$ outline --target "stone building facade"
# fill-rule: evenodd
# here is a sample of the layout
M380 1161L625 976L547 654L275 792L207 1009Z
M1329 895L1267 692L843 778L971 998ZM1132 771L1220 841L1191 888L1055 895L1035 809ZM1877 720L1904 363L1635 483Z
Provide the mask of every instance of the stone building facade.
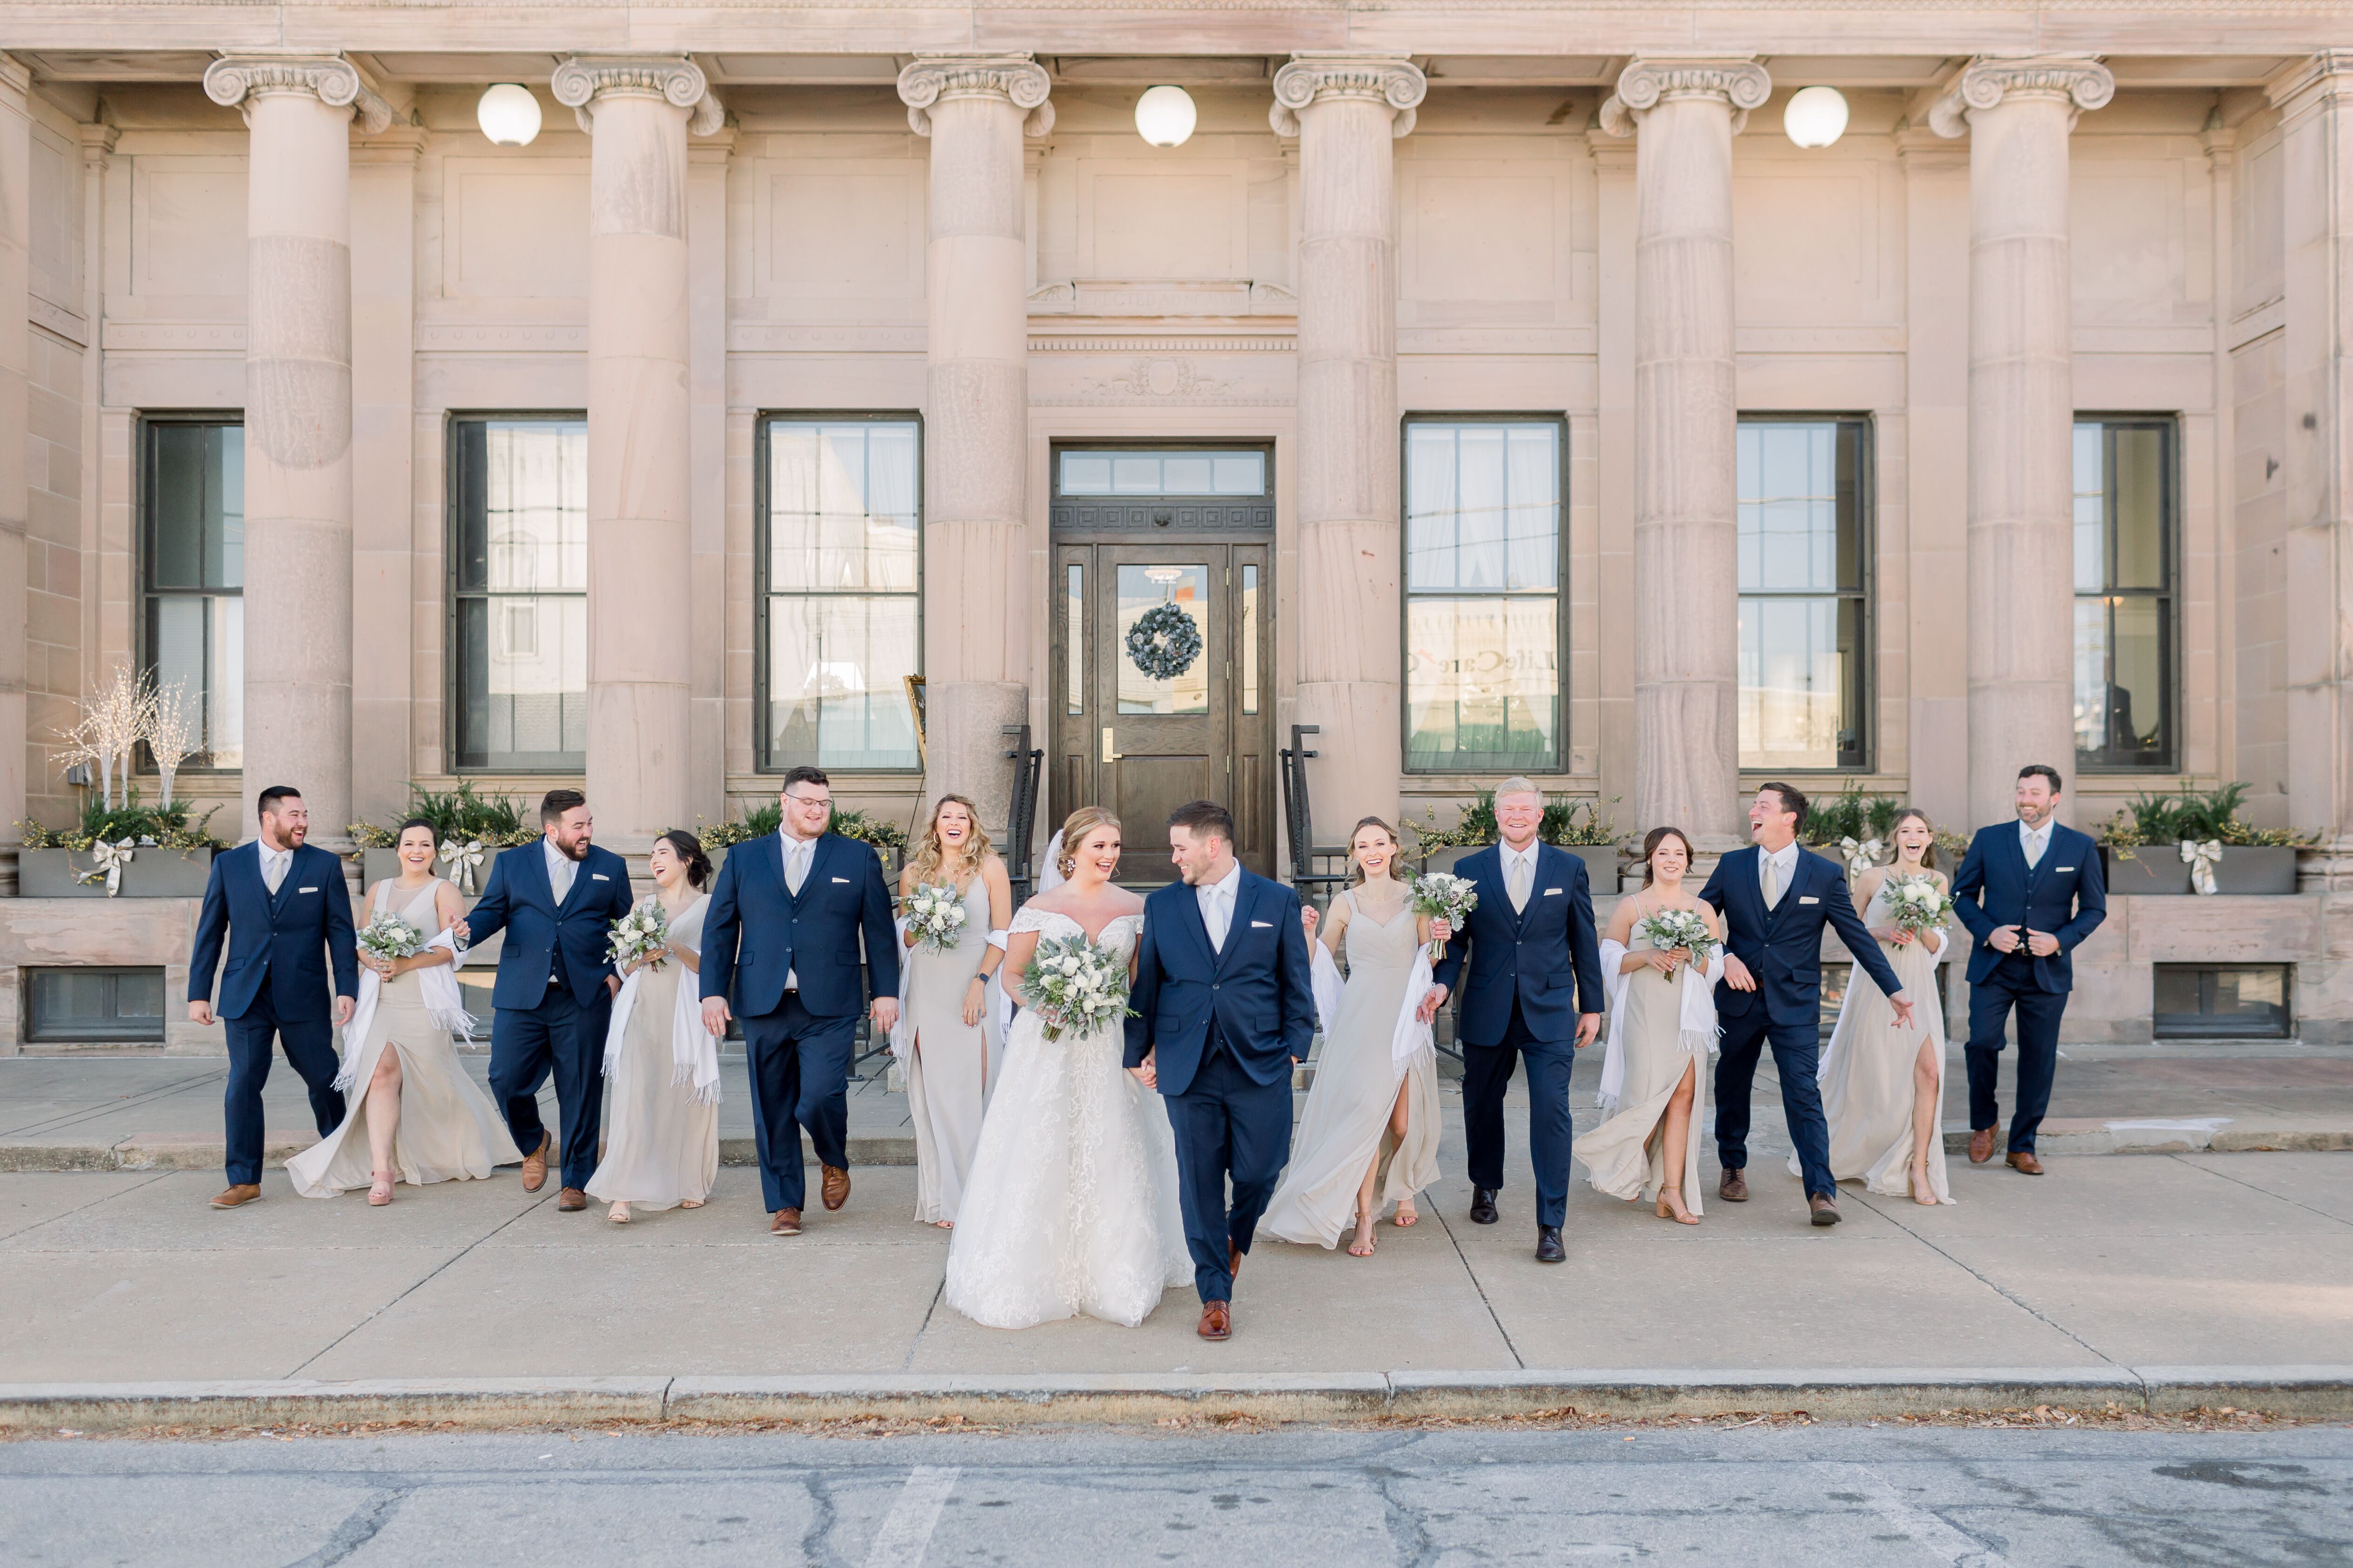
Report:
M1366 3L578 6L55 4L0 13L0 307L28 324L0 338L0 603L25 606L0 647L0 821L75 816L51 737L115 668L149 669L202 693L208 745L180 782L249 825L254 787L299 781L321 827L396 816L412 782L519 795L581 779L617 847L771 797L783 766L824 762L844 799L904 819L950 788L1005 819L1013 726L1046 753L1042 816L1099 799L1143 823L1198 793L1231 799L1257 864L1282 865L1275 755L1306 724L1319 837L1366 814L1420 819L1514 772L1596 804L1629 834L1666 820L1733 843L1745 791L1768 776L1910 798L1956 829L2002 817L2021 763L2055 763L2086 826L2137 793L2249 781L2248 818L2319 834L2299 900L2233 910L2240 955L2296 962L2308 1016L2338 1014L2330 890L2352 837L2353 17L2341 5L2174 0L2066 5ZM1166 606L1202 644L1182 670L1155 679L1128 651ZM494 83L527 89L543 123L527 146L491 142L480 101ZM1138 134L1139 94L1184 87L1198 125L1173 148ZM1793 93L1834 87L1849 119L1827 147L1788 134ZM2148 953L2119 958L2118 1031L2146 1028Z

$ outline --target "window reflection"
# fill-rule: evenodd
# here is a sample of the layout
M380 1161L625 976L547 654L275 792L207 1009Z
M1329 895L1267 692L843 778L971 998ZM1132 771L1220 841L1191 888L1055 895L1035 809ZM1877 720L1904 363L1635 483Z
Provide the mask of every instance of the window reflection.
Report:
M1736 496L1740 599L1738 637L1740 766L1761 771L1827 770L1864 766L1865 633L1864 426L1861 420L1742 420L1736 433Z
M510 771L569 772L585 766L586 738L587 427L584 420L545 419L459 420L451 426L458 484L453 547L455 586L453 653L454 748L458 767Z
M184 765L235 768L242 766L243 429L234 423L158 421L145 426L143 649L147 665L158 685L179 687L198 711L197 748Z
M2172 764L2172 424L2159 420L2084 421L2073 427L2073 575L2076 593L2073 636L2073 703L2078 766L2086 769L2169 769Z

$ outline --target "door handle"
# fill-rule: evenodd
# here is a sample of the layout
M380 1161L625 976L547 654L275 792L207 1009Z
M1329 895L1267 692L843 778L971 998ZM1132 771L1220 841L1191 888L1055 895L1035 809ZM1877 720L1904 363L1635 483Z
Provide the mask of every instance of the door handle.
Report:
M1104 726L1102 730L1102 761L1108 763L1121 761L1124 754L1115 750L1114 733L1113 726Z

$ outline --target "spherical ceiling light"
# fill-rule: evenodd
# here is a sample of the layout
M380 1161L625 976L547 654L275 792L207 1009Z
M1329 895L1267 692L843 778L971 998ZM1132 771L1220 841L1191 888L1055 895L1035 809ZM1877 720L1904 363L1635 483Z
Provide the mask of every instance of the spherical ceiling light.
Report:
M1148 143L1156 147L1172 148L1181 145L1190 137L1197 124L1197 109L1189 95L1180 86L1160 85L1149 88L1139 99L1134 114L1138 132Z
M1797 91L1787 102L1784 112L1784 128L1790 140L1799 148L1817 149L1830 146L1841 136L1848 124L1849 110L1845 99L1834 87L1814 85Z
M495 145L524 147L534 140L542 126L542 110L531 89L519 84L502 83L488 87L478 102L478 123L484 135Z

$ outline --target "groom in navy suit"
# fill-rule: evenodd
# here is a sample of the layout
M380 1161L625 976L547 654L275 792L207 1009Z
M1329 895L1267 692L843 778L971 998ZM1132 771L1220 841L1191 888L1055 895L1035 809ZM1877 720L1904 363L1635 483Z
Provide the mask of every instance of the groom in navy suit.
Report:
M782 784L780 833L733 846L719 873L705 921L700 986L705 1027L723 1037L731 1016L741 1017L746 1047L755 1144L772 1236L800 1235L807 1190L800 1134L805 1127L821 1165L821 1199L828 1212L840 1209L850 1191L847 1152L847 1086L857 1024L871 980L876 1036L887 1035L897 1020L901 947L879 857L871 846L828 831L833 808L828 775L817 767L798 766L786 773Z
M2035 1133L2047 1110L2054 1072L2061 1021L2072 983L2072 952L2105 921L2105 877L2093 838L2054 820L2062 784L2054 767L2037 763L2021 770L2015 791L2016 820L1978 830L1956 875L1952 893L1957 915L1976 939L1967 974L1971 986L1970 1033L1966 1053L1971 1110L1970 1160L1982 1164L1991 1158L1999 1118L1996 1090L1998 1064L2010 1012L2016 1009L2020 1048L2016 1109L2008 1142L2007 1164L2026 1174L2044 1173L2035 1152Z
M1229 1340L1233 1279L1288 1161L1293 1116L1292 1068L1308 1055L1317 1024L1300 902L1294 890L1242 868L1233 857L1234 823L1226 807L1198 800L1171 814L1168 829L1173 858L1182 878L1147 897L1126 1026L1125 1066L1165 1099L1176 1138L1181 1213L1204 1310L1197 1331L1204 1340Z
M1795 843L1809 807L1804 795L1786 783L1762 785L1748 811L1753 847L1724 855L1699 896L1725 920L1725 974L1715 995L1723 1035L1715 1083L1721 1197L1741 1203L1749 1195L1745 1177L1753 1079L1762 1049L1770 1043L1788 1126L1798 1154L1814 1226L1837 1224L1836 1183L1830 1167L1827 1125L1817 1081L1820 1016L1820 946L1824 924L1833 927L1860 968L1889 997L1901 1026L1911 1027L1912 1002L1852 905L1842 867Z
M1540 1263L1566 1261L1562 1239L1574 1134L1568 1088L1576 1053L1598 1036L1603 996L1598 936L1584 860L1537 840L1545 797L1530 780L1514 776L1498 786L1493 801L1502 843L1463 858L1454 871L1477 884L1478 901L1461 928L1453 931L1421 1009L1425 1019L1433 1016L1470 958L1456 1028L1464 1061L1463 1099L1469 1173L1473 1186L1471 1220L1496 1224L1495 1196L1502 1187L1505 1144L1504 1099L1517 1059L1526 1061Z
M345 1099L332 1084L340 1068L332 1033L353 1016L357 988L356 936L341 858L305 844L309 815L298 790L272 785L258 797L259 838L214 857L198 917L190 964L188 1015L196 1025L212 1025L214 973L227 938L228 962L220 978L221 1018L226 1024L231 1063L225 1097L227 1185L211 1206L230 1209L258 1199L265 1136L261 1092L270 1068L273 1035L305 1083L321 1138L331 1134L345 1116ZM334 981L331 1010L328 982L330 964Z
M620 985L607 952L610 925L631 909L631 889L625 860L593 845L593 820L584 795L559 788L543 797L541 842L505 849L496 858L483 895L455 930L470 943L506 930L496 974L490 1088L518 1148L527 1151L522 1185L536 1193L545 1181L550 1143L536 1097L554 1072L562 1132L560 1212L586 1208L585 1186L598 1163L604 1077L602 1066L611 1001Z

